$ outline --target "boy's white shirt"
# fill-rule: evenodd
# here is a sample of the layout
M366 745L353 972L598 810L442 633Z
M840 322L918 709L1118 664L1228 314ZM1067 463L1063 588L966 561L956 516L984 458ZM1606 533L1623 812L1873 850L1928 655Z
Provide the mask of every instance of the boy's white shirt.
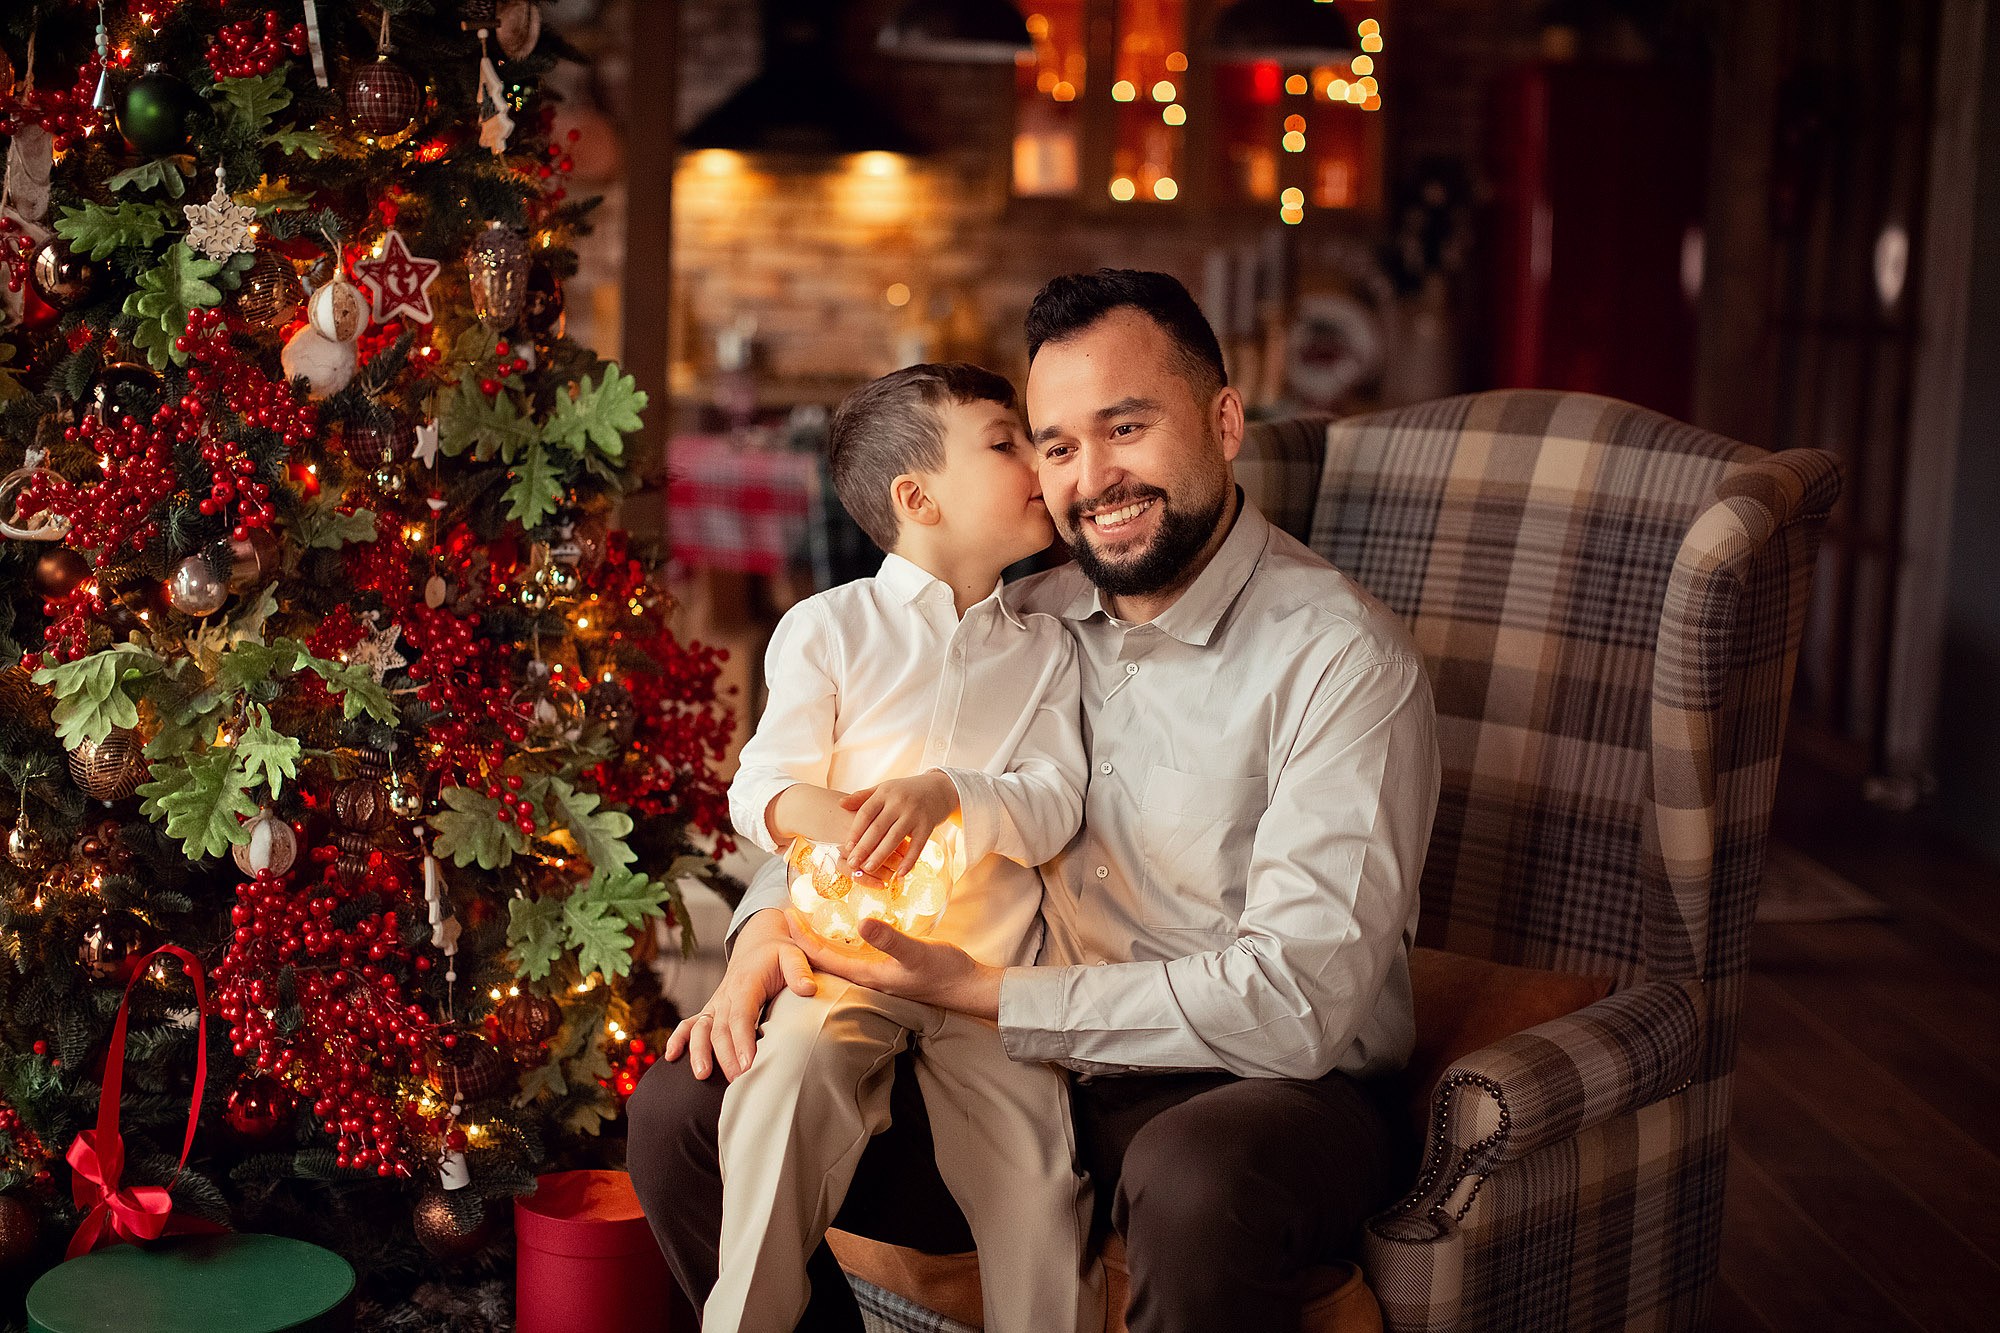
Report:
M816 594L788 610L773 633L766 656L767 704L729 789L730 814L741 837L778 854L766 822L768 806L786 787L801 782L849 792L937 768L948 774L960 796L966 869L932 938L950 941L996 967L1032 964L1041 945L1041 878L1034 867L1060 852L1080 827L1086 778L1075 641L1055 616L1011 609L995 591L958 618L950 587L904 557L890 554L877 575Z

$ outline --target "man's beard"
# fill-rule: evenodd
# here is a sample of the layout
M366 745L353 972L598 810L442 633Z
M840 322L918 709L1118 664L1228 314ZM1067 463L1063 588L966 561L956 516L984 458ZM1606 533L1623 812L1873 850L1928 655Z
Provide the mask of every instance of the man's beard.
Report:
M1068 514L1072 535L1065 540L1080 570L1101 591L1115 597L1148 595L1171 589L1181 581L1190 565L1214 536L1230 494L1227 485L1218 487L1212 502L1195 511L1174 508L1164 491L1149 487L1118 487L1090 502L1091 509L1113 509L1151 499L1159 504L1162 516L1153 539L1137 556L1112 564L1091 545L1086 534L1090 519L1083 514L1083 504L1071 505Z

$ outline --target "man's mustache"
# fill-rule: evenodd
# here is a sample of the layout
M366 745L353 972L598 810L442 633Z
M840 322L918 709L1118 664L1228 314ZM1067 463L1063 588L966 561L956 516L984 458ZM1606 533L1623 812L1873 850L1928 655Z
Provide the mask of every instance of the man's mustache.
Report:
M1066 510L1069 526L1079 530L1085 522L1089 514L1119 509L1150 499L1167 500L1167 493L1157 488L1126 483L1117 486L1097 497L1075 501Z

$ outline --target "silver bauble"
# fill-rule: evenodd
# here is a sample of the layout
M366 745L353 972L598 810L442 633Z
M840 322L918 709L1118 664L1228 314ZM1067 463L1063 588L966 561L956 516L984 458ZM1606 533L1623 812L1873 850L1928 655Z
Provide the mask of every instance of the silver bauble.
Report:
M552 596L560 598L572 597L580 590L582 578L573 567L563 564L553 563L543 567L538 576L542 584Z
M207 558L199 554L184 558L167 581L167 596L170 606L183 614L198 618L208 616L221 608L230 596L227 578L219 576Z
M390 785L388 798L391 812L401 818L412 819L422 815L424 808L424 793L420 784L412 777L405 775Z
M6 842L8 860L18 867L31 870L41 864L46 856L47 849L45 841L32 827L25 823L18 823L9 830Z

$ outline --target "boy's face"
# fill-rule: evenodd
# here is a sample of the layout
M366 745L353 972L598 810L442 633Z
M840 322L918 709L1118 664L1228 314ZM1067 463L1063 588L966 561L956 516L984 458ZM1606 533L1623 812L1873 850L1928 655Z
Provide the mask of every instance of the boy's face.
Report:
M937 502L942 519L937 531L950 550L994 556L1009 564L1045 549L1053 539L1053 529L1036 475L1025 431L1017 411L990 401L945 404L939 411L943 432L944 467L925 477L926 488Z

